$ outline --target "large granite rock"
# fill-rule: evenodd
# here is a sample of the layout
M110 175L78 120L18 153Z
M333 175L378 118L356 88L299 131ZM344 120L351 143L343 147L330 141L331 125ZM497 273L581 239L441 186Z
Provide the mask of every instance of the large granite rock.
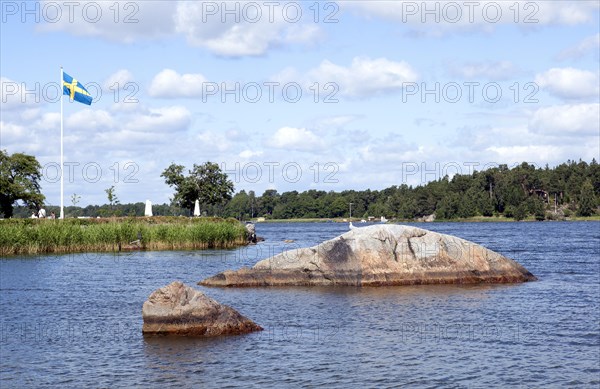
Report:
M211 336L248 333L254 331L260 331L262 328L230 307L222 305L200 292L177 281L153 292L143 306L142 312L143 320L143 326L142 333L147 334L194 336Z
M364 286L432 284L512 283L537 280L529 271L516 262L484 247L457 237L433 232L414 227L398 225L375 225L370 227L355 228L340 236L313 247L288 251L258 262L251 268L245 268L235 271L225 271L198 283L207 286L226 286L341 285Z

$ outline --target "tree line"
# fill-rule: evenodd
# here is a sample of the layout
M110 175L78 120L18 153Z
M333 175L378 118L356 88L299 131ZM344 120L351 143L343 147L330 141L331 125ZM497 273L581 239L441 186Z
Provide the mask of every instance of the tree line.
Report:
M280 194L274 190L268 190L258 197L252 192L239 191L225 206L226 215L245 219L258 216L278 219L301 218L348 218L352 202L352 217L366 219L370 216L407 220L425 217L434 213L437 219L453 219L480 216L503 216L520 220L532 215L539 220L568 217L573 215L592 216L597 212L600 196L600 167L595 159L590 163L570 161L555 167L536 168L533 164L523 163L511 169L505 164L484 171L441 178L420 186L396 185L379 191L373 190L330 192L316 190L284 192Z
M397 185L381 190L346 190L340 192L317 190L279 192L273 189L266 190L262 195L243 190L233 195L234 185L215 163L195 164L185 175L185 166L172 164L160 174L174 191L171 204L153 204L153 215L171 216L176 215L191 216L196 199L200 201L201 215L232 217L242 220L248 220L258 217L269 219L315 218L349 218L351 204L353 218L364 219L383 216L389 219L411 220L433 215L438 219L447 220L480 216L502 216L519 220L532 216L539 220L556 219L572 216L591 216L597 214L600 198L600 166L594 158L591 162L569 160L555 167L540 168L525 162L512 168L502 165L469 174L456 174L451 178L447 176L419 186ZM15 202L15 195L8 192L5 187L21 195L40 186L35 182L22 189L15 189L19 183L35 178L35 159L31 160L20 153L13 164L7 163L9 156L3 152L0 180L2 184L1 203ZM145 203L120 204L112 187L107 192L109 205L77 207L75 203L64 210L67 217L90 216L143 216ZM44 199L39 192L28 197L14 208L14 217L28 217L35 206ZM14 174L20 165L26 166L26 179ZM55 211L50 205L48 212Z

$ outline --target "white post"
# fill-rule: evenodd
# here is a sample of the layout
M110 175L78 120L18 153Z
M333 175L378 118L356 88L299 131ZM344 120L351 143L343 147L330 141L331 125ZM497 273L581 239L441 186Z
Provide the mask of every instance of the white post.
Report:
M59 82L60 88L61 111L60 132L60 161L61 171L60 194L61 198L60 199L60 219L64 219L64 172L63 149L63 93L64 95L63 88L64 88L63 83L64 78L63 77L63 69L61 65L60 78L60 84Z

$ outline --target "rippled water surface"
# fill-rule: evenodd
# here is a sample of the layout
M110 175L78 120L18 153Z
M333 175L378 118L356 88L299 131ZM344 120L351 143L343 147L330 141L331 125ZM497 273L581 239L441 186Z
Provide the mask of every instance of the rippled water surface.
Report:
M427 286L371 288L294 288L236 289L198 288L219 301L232 306L264 327L264 332L241 336L204 339L143 338L141 334L141 305L152 291L177 279L191 285L222 270L247 266L283 250L313 245L347 231L346 224L257 224L257 232L268 240L256 246L236 250L181 252L149 252L122 254L84 254L57 256L5 258L0 261L0 388L78 387L224 387L247 386L269 387L326 385L333 387L447 387L470 388L503 387L599 387L600 378L600 222L545 222L541 223L432 223L419 226L471 240L517 260L540 279L536 282L516 285L484 286ZM296 240L291 244L283 244L284 239Z

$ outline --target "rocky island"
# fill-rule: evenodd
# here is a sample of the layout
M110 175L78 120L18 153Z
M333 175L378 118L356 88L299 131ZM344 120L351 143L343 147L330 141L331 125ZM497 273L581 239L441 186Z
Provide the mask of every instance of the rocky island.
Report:
M515 261L475 243L453 236L434 232L411 226L395 225L375 225L367 227L354 228L342 235L313 247L288 251L260 261L251 268L223 272L199 282L199 285L229 287L284 286L376 286L399 285L436 284L517 283L537 280L535 276Z

